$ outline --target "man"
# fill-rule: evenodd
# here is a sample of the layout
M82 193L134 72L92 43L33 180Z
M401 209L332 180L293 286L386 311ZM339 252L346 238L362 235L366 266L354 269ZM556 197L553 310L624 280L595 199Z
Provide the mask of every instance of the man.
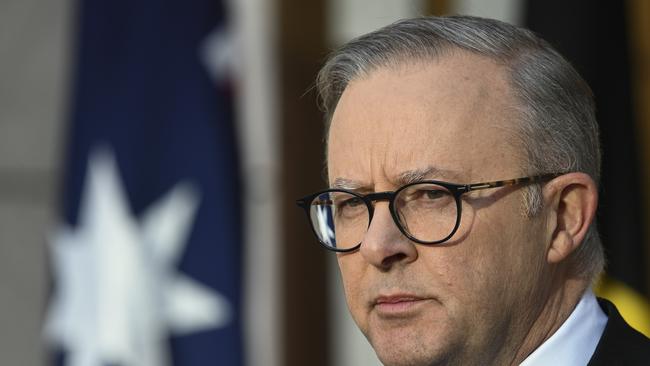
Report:
M611 303L596 300L590 287L603 268L603 252L594 222L597 203L600 156L592 93L574 69L545 42L528 31L498 21L469 17L406 19L352 41L334 53L319 74L317 82L328 124L327 151L329 190L299 199L321 244L337 253L349 310L385 365L590 365L604 364L633 365L650 364L650 341L627 326Z

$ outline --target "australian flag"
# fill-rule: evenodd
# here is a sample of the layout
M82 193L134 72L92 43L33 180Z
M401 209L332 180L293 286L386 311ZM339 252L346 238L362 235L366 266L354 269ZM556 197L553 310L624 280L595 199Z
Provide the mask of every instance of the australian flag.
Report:
M241 296L241 205L238 163L227 69L228 38L224 7L219 0L140 0L79 0L69 128L61 207L61 222L50 241L53 287L44 329L55 354L54 364L77 366L147 366L242 365Z

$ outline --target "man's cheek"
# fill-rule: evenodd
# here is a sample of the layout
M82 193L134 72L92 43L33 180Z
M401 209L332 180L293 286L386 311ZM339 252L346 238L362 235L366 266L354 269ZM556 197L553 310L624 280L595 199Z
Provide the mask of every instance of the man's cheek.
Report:
M360 284L354 281L346 281L344 276L343 282L346 301L348 308L353 319L363 333L366 333L368 320L368 316L362 294Z

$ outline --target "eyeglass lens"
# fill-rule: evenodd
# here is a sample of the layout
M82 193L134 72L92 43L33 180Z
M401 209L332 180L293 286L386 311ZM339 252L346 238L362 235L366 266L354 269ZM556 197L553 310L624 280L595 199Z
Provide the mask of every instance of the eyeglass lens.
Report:
M416 240L423 242L436 242L445 239L453 232L458 218L456 201L453 194L445 187L430 183L419 183L405 188L399 191L394 199L393 206L397 217L398 223L406 233ZM370 220L370 211L363 199L347 192L335 191L329 191L321 194L314 198L310 205L310 217L315 232L322 244L334 249L343 250L352 248L361 243L368 229Z

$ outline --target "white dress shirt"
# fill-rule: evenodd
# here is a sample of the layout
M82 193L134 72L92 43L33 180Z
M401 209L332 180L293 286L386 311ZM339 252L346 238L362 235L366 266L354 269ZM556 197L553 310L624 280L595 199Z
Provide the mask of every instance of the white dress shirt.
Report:
M576 366L587 365L597 346L607 322L607 316L600 307L592 290L588 289L572 313L556 332L522 362L519 366Z

